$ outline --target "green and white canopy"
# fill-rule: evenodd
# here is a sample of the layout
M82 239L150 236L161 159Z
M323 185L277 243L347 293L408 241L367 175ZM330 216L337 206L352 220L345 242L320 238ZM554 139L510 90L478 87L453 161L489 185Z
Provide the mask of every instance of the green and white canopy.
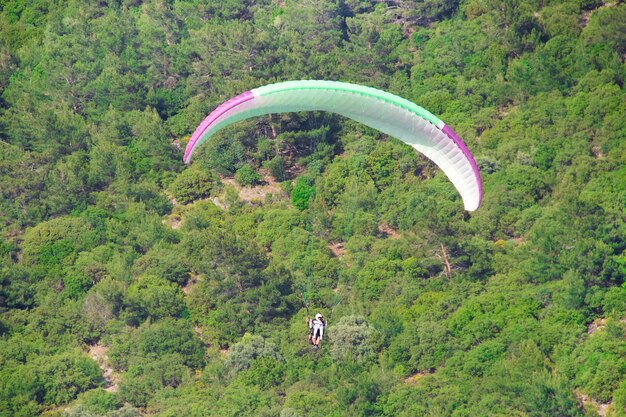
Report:
M253 89L228 100L219 106L205 118L192 135L186 149L184 157L185 163L189 163L193 152L209 137L222 128L238 121L257 116L274 113L310 111L328 111L350 118L396 138L410 145L430 159L442 169L461 195L466 210L473 211L479 207L482 199L482 183L475 160L465 144L451 128L433 114L412 102L390 93L370 87L340 82L316 80L303 80L278 83Z

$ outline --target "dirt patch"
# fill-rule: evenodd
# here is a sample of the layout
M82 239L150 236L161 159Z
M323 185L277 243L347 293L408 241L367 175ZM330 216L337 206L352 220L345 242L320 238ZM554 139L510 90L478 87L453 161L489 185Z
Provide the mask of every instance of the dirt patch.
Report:
M602 404L594 403L597 405L598 409L598 413L600 417L604 417L606 416L609 409L610 403L608 404Z
M384 237L388 237L392 239L397 239L401 237L401 236L396 229L387 224L383 223L378 226L378 230Z
M172 213L162 219L162 224L175 230L180 228L183 224L183 220L180 214L176 214Z
M199 276L197 275L191 275L186 284L182 287L182 291L187 295L189 295L192 290L194 286L199 280Z
M596 9L583 11L580 21L580 27L585 28L588 24L591 16L596 10L604 8L612 7L619 3L620 2L607 2L597 8Z
M212 201L214 205L223 210L228 210L229 208L230 207L226 204L220 201L218 197L215 197L210 200Z
M512 105L510 106L502 106L498 108L498 113L501 119L507 116L511 113L515 111L517 108L517 106Z
M339 242L337 243L329 244L328 247L331 251L335 257L340 257L344 255L345 253L344 244L343 242Z
M581 402L583 406L590 404L597 412L600 417L605 417L607 414L612 403L611 402L607 403L600 403L585 394L579 392L575 392L576 395Z
M170 227L175 230L180 228L181 224L182 226L182 221L181 217L177 216L178 215L173 215L170 219Z
M606 318L596 318L592 323L588 325L587 329L587 333L591 335L599 330L603 329L606 325Z
M103 376L106 382L105 388L104 389L109 392L117 392L119 389L120 376L113 368L108 365L108 347L97 344L89 347L88 353L91 358L98 363L103 372Z
M580 25L584 28L588 25L592 11L584 11L582 14L581 18Z
M413 384L417 383L420 379L429 374L428 372L418 372L405 378L405 383L408 384Z
M206 349L207 349L211 348L212 344L210 340L207 335L207 328L205 327L196 325L193 328L194 333L197 338L203 342Z
M259 172L262 176L263 180L262 184L252 187L243 187L236 182L234 178L222 177L221 180L224 184L229 185L235 189L240 199L249 203L255 203L262 202L266 199L267 195L271 194L285 199L287 196L278 183L270 176L268 172L264 170L260 170Z
M600 147L598 146L593 146L592 148L592 152L595 158L598 159L604 159L606 155L603 154Z

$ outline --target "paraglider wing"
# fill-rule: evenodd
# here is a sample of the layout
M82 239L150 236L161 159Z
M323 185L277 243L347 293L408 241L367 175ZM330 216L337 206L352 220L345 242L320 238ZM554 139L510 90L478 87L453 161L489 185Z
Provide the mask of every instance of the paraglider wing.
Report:
M479 207L482 199L482 183L476 163L468 148L453 130L430 112L403 98L377 89L343 82L312 80L290 81L268 85L248 91L225 102L218 107L200 124L192 135L185 151L184 162L189 163L193 152L209 137L222 128L238 121L263 114L308 111L327 111L339 114L364 124L403 141L430 159L440 167L454 185L463 199L465 210L474 211Z

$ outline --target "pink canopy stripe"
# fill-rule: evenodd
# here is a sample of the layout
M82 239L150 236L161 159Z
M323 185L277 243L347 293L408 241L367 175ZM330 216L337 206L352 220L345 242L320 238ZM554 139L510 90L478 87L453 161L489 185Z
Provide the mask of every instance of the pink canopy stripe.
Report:
M191 153L196 143L202 136L207 128L210 127L213 122L226 112L239 105L250 100L254 99L254 95L251 91L247 91L230 99L219 106L206 117L195 130L187 144L184 156L184 162L189 163Z
M478 167L473 156L466 145L460 137L448 125L444 125L441 130L449 137L453 140L455 144L459 147L469 162L471 166L477 181L479 194L479 198L478 205L482 202L483 194L483 188L481 178Z

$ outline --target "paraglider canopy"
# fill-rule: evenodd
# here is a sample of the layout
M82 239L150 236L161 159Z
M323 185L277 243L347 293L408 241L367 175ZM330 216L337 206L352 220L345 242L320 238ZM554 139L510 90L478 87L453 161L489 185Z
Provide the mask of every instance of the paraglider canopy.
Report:
M433 114L412 102L390 93L373 88L342 82L314 80L302 80L271 84L251 90L230 99L219 106L205 118L192 135L186 148L183 161L189 164L193 152L209 137L222 128L238 121L256 116L273 113L308 111L327 111L339 114L362 123L407 143L438 165L454 185L463 199L465 210L474 211L480 206L483 194L481 178L475 160L466 145L453 130Z

